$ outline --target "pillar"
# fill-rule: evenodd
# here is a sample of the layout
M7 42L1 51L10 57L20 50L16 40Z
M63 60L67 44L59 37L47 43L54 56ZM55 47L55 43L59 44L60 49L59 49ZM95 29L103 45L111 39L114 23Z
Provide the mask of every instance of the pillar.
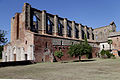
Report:
M87 26L84 26L84 31L86 35L86 36L88 40L87 30Z
M79 39L82 39L82 25L80 23L78 27L79 31Z
M72 21L72 38L75 38L75 21Z
M56 15L54 15L54 21L53 34L55 36L57 36L58 30L58 16Z
M92 38L92 27L89 28L90 36L90 40L94 40Z
M30 30L31 28L31 5L27 3L24 3L23 11L24 15L25 25L24 23L25 29Z
M63 36L66 37L67 37L67 18L64 18L64 32Z
M42 12L42 34L45 34L46 32L46 11L44 9Z
M11 20L11 42L14 41L14 28L15 30L14 25L14 20L15 22L14 16Z

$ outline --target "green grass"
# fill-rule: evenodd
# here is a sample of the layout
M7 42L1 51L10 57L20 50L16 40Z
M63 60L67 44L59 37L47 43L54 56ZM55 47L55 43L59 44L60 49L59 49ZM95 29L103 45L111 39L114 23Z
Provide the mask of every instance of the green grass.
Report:
M0 78L19 79L20 78L24 79L28 78L26 79L31 79L48 80L120 80L120 59L96 59L96 61L80 62L76 62L60 63L61 62L53 63L39 63L31 65L23 66L6 67L0 68Z

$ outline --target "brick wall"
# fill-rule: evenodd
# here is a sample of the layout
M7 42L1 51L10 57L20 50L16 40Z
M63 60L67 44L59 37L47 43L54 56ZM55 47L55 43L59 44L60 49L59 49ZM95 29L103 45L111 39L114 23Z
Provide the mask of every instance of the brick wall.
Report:
M53 59L52 56L52 55L55 51L59 51L61 49L64 54L64 55L61 59L64 60L69 60L78 59L74 57L70 57L68 53L67 55L68 51L68 50L71 44L77 43L81 42L79 41L70 40L58 38L45 36L41 35L34 35L34 39L35 51L34 49L35 53L35 60L36 62L40 62L45 61L45 62L50 61ZM92 56L94 59L97 55L98 50L99 52L99 48L94 47L92 50ZM59 61L61 60L57 58L58 57L55 57L57 61ZM86 56L82 56L82 58L86 58ZM61 42L62 40L62 44Z

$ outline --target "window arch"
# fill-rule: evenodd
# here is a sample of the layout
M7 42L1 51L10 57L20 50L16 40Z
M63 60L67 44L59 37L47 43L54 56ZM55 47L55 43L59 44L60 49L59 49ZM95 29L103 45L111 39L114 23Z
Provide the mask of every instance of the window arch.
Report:
M52 34L52 32L53 22L49 19L51 18L47 17L47 21L46 32L48 34Z
M38 30L38 20L36 15L34 13L33 17L32 21L33 19L32 24L32 29L31 27L32 31L33 31L37 32Z

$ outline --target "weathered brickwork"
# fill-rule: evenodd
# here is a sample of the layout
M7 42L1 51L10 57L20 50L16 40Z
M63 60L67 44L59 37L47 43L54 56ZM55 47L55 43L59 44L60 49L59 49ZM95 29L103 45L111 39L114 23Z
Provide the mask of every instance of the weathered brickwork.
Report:
M64 54L64 55L62 58L62 60L68 60L75 59L75 57L73 57L71 58L67 53L70 46L70 45L75 44L77 44L83 42L85 37L84 35L86 34L88 41L89 44L93 47L92 52L92 57L96 57L98 52L99 52L99 42L107 40L107 35L108 37L109 32L115 32L115 25L113 21L109 26L97 29L92 29L92 27L88 27L81 24L74 22L76 21L71 21L66 18L62 18L57 15L54 15L46 12L45 10L41 11L31 7L32 6L27 3L25 3L23 7L23 9L21 13L17 13L14 15L16 16L11 19L11 42L6 45L5 45L3 53L3 61L15 61L28 60L32 60L36 62L40 62L53 61L54 57L54 52L61 49ZM58 61L60 60L56 57L56 58ZM85 56L81 57L84 58L85 58ZM106 31L106 32L104 31L105 29ZM95 37L97 36L98 38Z
M111 22L110 25L98 28L94 29L93 31L94 35L94 39L98 42L104 42L108 40L108 37L109 33L114 32L116 32L116 26L114 22Z
M113 54L117 57L119 57L120 55L120 32L112 32L111 34L110 32L108 39L112 40L111 49Z

